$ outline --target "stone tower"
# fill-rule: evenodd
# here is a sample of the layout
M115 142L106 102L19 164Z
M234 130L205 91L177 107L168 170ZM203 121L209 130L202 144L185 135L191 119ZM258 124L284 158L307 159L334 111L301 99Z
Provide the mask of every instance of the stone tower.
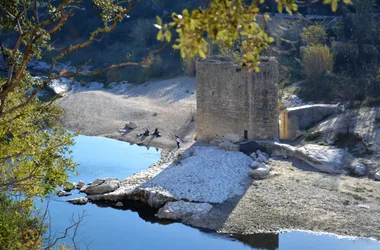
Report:
M251 140L260 139L273 139L278 137L278 69L278 64L274 57L262 57L260 63L260 73L248 72L244 69L239 68L229 57L213 57L208 59L198 61L196 66L197 104L197 138L202 140L221 139L231 141L241 141L245 139Z

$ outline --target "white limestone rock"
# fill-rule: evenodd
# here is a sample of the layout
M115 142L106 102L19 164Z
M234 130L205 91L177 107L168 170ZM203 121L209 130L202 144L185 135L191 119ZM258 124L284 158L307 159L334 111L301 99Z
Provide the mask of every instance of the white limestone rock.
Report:
M159 188L139 188L130 195L129 194L129 198L131 198L135 200L139 200L144 202L148 204L148 205L152 207L159 208L161 207L168 202L177 200L178 199L174 198L172 194L166 190Z
M360 176L364 176L366 172L366 167L365 165L361 163L355 162L355 163L351 165L351 170L355 175Z
M70 196L71 194L63 190L61 190L57 192L57 196L61 197L66 196Z
M290 145L267 141L257 141L261 146L265 147L270 151L272 155L278 156L289 157L293 157L309 164L319 170L326 173L335 174L341 174L348 170L350 166L354 159L350 153L345 150L329 146L324 146L312 144L308 144L304 146L300 147L294 147Z
M151 179L140 185L139 188L159 188L163 190L167 190L176 200L186 200L196 202L221 203L230 198L243 194L250 185L252 180L247 174L249 172L252 159L248 156L241 152L229 151L222 150L216 147L208 146L194 146L189 149L194 151L194 156L182 159L180 165L171 164Z
M72 204L79 205L85 205L88 201L89 200L85 197L81 197L77 198L74 198L66 201Z
M267 178L270 172L270 170L269 168L265 166L266 167L260 167L254 170L249 172L250 175L256 180L261 180Z
M160 208L156 215L158 218L165 219L179 220L198 219L203 215L207 214L213 207L211 204L207 203L202 203L186 202L181 200L181 201L172 202L168 202L164 207Z
M252 166L250 167L254 169L259 168L263 168L267 167L265 163L256 161L253 161L250 166Z
M375 175L375 180L380 181L380 171L378 171Z
M82 191L89 195L97 194L101 194L108 193L114 191L119 188L119 182L117 178L98 178L88 186L82 187L81 191Z

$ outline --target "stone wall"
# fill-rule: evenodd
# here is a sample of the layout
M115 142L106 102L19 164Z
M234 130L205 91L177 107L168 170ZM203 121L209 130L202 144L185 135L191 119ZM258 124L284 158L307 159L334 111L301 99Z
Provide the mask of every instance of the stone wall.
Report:
M198 61L196 66L197 82L197 139L209 140L217 138L232 141L240 141L244 139L272 139L278 136L278 91L277 87L278 79L278 65L276 59L266 57L261 58L260 69L260 73L251 72L241 69L227 57L212 57L212 58Z

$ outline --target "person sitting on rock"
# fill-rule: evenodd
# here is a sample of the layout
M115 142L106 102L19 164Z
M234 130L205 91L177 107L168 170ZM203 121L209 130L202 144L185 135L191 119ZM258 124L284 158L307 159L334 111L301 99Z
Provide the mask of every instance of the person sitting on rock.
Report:
M160 137L161 136L158 130L158 128L155 128L155 129L152 135L158 137Z
M149 130L147 128L143 134L143 136L149 136L150 134Z

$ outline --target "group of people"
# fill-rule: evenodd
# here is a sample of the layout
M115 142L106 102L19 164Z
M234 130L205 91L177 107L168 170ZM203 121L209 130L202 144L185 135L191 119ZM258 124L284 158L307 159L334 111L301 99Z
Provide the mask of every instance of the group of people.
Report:
M144 136L146 137L150 135L157 137L161 137L161 135L159 131L158 132L158 128L155 128L154 132L151 135L149 129L146 129L144 133L140 134L137 134L137 137ZM179 137L179 136L175 135L177 147L179 150L180 146L181 140Z
M151 135L156 137L161 137L161 135L159 131L158 132L158 128L155 128L154 132L151 134L150 133L150 132L147 128L144 133L140 134L137 134L138 137L143 136L147 136Z

